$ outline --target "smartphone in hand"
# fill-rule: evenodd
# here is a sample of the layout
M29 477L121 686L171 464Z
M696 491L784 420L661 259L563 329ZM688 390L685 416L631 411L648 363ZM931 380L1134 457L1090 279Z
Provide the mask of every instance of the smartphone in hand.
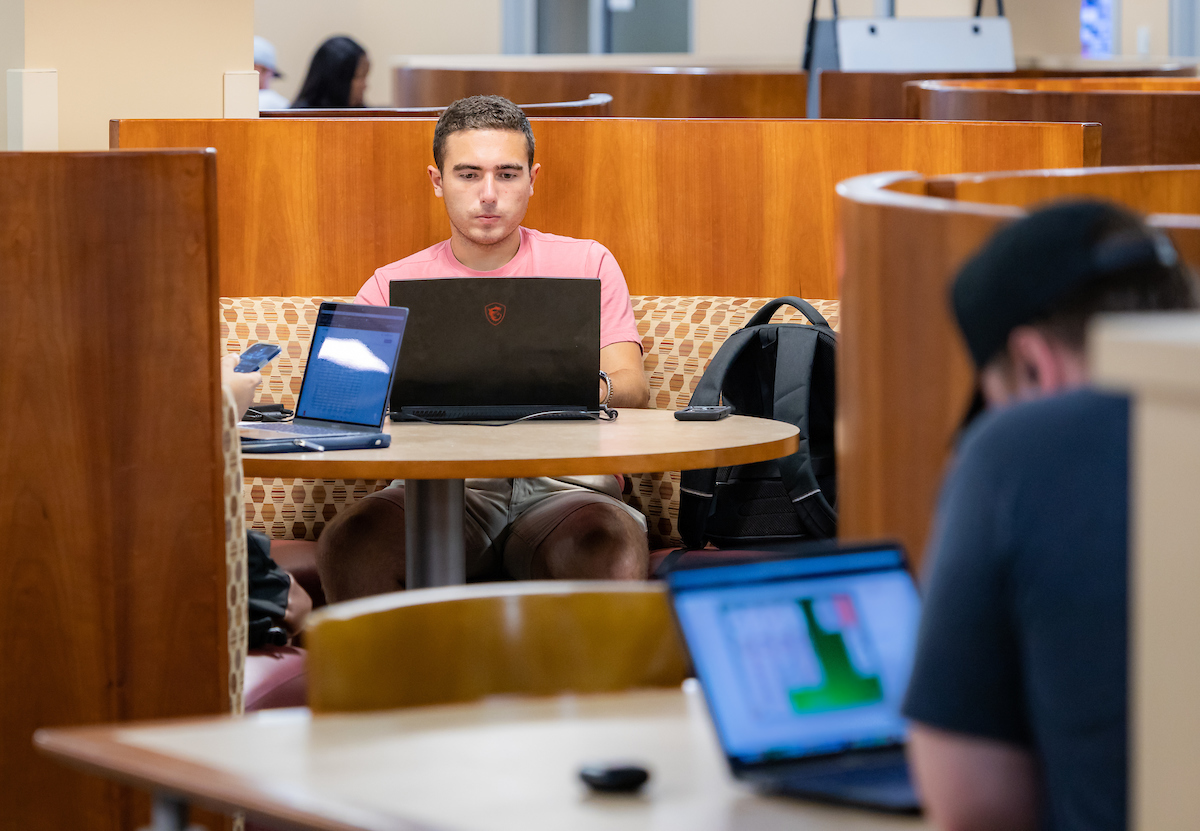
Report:
M259 371L264 367L280 353L281 349L278 345L260 342L249 347L241 354L238 364L234 367L234 372L245 373Z

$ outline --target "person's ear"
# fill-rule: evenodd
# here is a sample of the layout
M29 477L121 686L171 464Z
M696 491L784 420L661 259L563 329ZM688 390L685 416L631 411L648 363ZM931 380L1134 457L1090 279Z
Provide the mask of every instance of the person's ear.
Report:
M530 173L529 193L532 197L534 191L533 188L535 180L540 170L540 163L536 163L531 166Z
M434 189L435 195L440 198L443 197L442 182L442 176L441 172L436 165L429 165L427 169L428 174Z
M1009 334L1008 349L1013 369L1013 379L1018 389L1018 394L1027 397L1046 395L1059 391L1065 386L1065 375L1058 359L1057 351L1045 334L1033 327L1019 326Z

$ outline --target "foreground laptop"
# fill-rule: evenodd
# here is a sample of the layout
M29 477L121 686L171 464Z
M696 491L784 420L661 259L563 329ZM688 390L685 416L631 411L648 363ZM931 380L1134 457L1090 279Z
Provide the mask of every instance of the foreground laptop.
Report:
M667 578L673 606L705 695L723 748L735 776L769 791L896 811L914 812L919 809L903 755L907 726L899 711L912 667L920 608L918 596L899 546L844 548L828 555L671 572Z
M437 279L397 280L390 283L390 304L411 309L404 360L397 370L391 405L393 419L441 421L508 420L539 414L554 414L558 417L586 417L599 409L600 280L542 277L452 277Z
M408 317L408 309L325 302L319 308L307 362L293 421L253 427L240 426L243 449L252 452L261 449L255 442L307 439L323 447L380 446L386 443L382 429L386 416L392 381ZM344 437L353 437L361 441L327 441Z

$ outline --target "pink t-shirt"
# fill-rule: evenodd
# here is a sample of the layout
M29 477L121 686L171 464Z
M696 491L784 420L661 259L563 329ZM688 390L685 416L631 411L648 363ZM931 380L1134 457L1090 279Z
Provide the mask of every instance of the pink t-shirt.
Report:
M599 278L601 294L600 319L600 348L619 342L640 342L629 294L623 274L611 253L598 242L555 235L520 227L520 244L518 252L508 264L494 271L477 271L464 266L455 258L448 240L378 269L356 295L356 303L388 306L390 295L389 283L394 280L451 277L518 277L522 276Z

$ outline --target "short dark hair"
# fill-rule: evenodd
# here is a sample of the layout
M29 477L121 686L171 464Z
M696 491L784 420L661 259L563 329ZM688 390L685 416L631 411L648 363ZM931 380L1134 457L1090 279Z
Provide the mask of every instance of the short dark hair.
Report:
M440 172L443 168L446 140L452 133L474 129L510 130L523 134L527 145L529 169L533 168L535 141L529 121L523 111L508 99L494 95L479 95L456 100L442 113L435 128L433 146L433 153L436 166Z
M1134 266L1100 278L1089 284L1079 287L1060 300L1055 309L1043 317L1032 321L1028 324L1070 348L1079 351L1084 350L1089 322L1098 314L1115 312L1190 310L1198 306L1194 279L1181 261L1169 265L1150 263Z
M960 270L951 292L955 316L977 369L1006 354L1009 333L1018 326L1033 326L1071 349L1083 350L1090 318L1104 312L1149 311L1196 308L1197 300L1193 278L1164 232L1147 226L1138 215L1113 203L1083 199L1043 206L997 232Z

